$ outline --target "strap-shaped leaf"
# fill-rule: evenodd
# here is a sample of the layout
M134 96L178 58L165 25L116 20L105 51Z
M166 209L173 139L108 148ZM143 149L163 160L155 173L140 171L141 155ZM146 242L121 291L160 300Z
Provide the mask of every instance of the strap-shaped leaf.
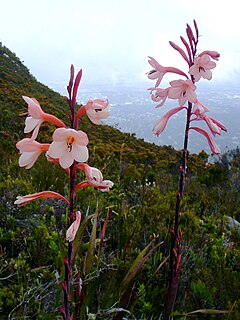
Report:
M156 248L160 246L163 242L161 242L158 244L148 252L148 251L155 239L153 239L148 245L147 247L143 249L134 261L126 275L123 280L120 286L121 295L123 295L129 284L140 270L149 257L156 249Z

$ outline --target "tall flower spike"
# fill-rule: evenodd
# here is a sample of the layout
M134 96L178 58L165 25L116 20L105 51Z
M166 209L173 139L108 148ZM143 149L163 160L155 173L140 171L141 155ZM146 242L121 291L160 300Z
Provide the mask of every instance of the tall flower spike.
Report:
M88 159L88 151L87 146L88 142L88 138L86 133L82 131L77 131L73 129L69 128L57 128L53 134L53 141L49 147L48 154L51 158L55 158L59 159L59 163L64 169L69 168L73 163L75 159L78 162L86 162Z
M66 127L64 123L61 120L54 116L50 114L46 113L42 110L40 105L36 99L27 97L28 96L23 96L23 98L28 105L28 112L29 116L26 118L25 122L25 126L24 133L28 133L32 131L33 131L32 137L33 141L37 136L41 125L44 121L52 123L59 127Z

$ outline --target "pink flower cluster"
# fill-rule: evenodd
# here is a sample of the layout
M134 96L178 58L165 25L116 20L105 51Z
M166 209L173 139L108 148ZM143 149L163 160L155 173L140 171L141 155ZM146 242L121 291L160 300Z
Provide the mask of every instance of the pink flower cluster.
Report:
M54 159L65 169L69 168L73 163L74 161L81 162L86 162L89 156L87 147L88 143L88 137L86 133L80 130L69 128L58 118L50 114L44 112L36 99L23 96L23 98L28 104L28 116L25 121L25 127L24 132L29 133L33 131L32 138L25 138L17 143L16 147L20 150L21 156L20 155L19 165L27 169L31 168L42 153L47 152L46 154L48 159ZM96 100L90 101L85 105L81 106L77 114L77 120L82 114L86 113L91 121L96 124L101 124L101 119L105 119L108 115L108 101L104 101L97 98ZM52 137L54 141L50 144L42 144L36 141L40 126L44 121L55 124L58 127L54 132Z
M97 169L93 168L86 164L89 157L89 152L87 146L89 141L86 133L80 130L77 130L79 118L86 113L91 122L98 125L101 124L101 120L107 118L110 112L107 109L109 102L99 99L92 100L81 106L73 116L72 126L69 129L61 120L54 116L43 111L38 101L34 98L23 96L23 98L28 105L28 115L25 121L24 133L32 133L32 136L23 139L15 145L20 152L19 165L28 169L32 167L41 154L45 153L47 160L53 163L58 164L70 174L70 167L74 173L78 167L84 172L87 180L78 184L73 191L74 194L78 189L83 188L88 186L92 186L104 192L108 191L113 187L113 183L109 180L104 180L101 172ZM15 204L20 206L41 198L58 198L63 200L69 205L70 202L64 196L52 191L44 191L24 196L18 196ZM53 124L57 127L53 134L51 143L39 143L36 139L38 135L40 127L43 122L48 122ZM82 71L78 73L74 83L73 80L74 70L72 65L70 83L68 88L70 99L67 98L71 110L75 110L77 89L81 79ZM76 213L76 220L67 233L67 239L72 241L76 229L76 225L79 225L81 219L79 213Z
M199 100L196 93L197 88L195 84L202 78L208 80L212 79L212 71L216 66L216 62L212 60L218 60L220 54L215 51L204 51L197 55L198 34L198 30L195 20L194 24L196 35L194 35L192 30L188 24L187 27L187 40L181 37L185 50L180 47L175 43L170 41L170 45L179 52L182 58L187 62L188 68L188 73L173 67L165 67L159 64L154 58L149 57L148 63L154 68L146 74L150 80L156 80L155 86L149 89L151 94L151 98L154 102L158 102L157 108L163 106L167 99L171 99L178 100L179 106L172 109L165 114L162 118L158 120L153 129L154 134L159 135L165 128L171 116L184 109L186 110L189 117L189 124L193 121L201 120L205 121L211 133L201 128L194 126L189 126L188 130L194 130L205 136L213 154L219 155L221 151L211 135L221 135L221 131L227 131L226 127L220 122L207 115L209 109L201 102ZM179 75L183 77L183 79L173 80L169 82L170 86L166 88L161 88L159 87L165 74L170 73Z

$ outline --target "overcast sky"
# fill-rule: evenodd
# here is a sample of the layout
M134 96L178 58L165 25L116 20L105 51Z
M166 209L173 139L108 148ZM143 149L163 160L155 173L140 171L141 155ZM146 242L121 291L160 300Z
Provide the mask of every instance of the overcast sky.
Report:
M76 69L83 68L83 79L86 83L97 82L113 84L121 79L135 82L144 79L146 72L150 70L147 60L147 55L154 56L162 65L182 66L180 55L169 46L168 41L172 40L180 45L179 35L185 36L185 29L186 23L192 24L193 18L197 21L201 36L198 50L217 50L222 56L214 73L214 77L219 80L230 79L236 80L240 71L240 24L238 0L202 0L198 1L192 0L0 0L0 41L17 55L25 64L39 81L51 86L55 82L68 82L70 64L74 64Z

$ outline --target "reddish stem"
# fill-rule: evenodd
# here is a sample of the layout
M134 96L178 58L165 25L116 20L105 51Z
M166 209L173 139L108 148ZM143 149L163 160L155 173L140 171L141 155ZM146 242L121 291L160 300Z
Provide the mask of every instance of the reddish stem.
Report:
M170 263L169 284L164 307L163 320L170 320L173 311L178 289L180 278L180 269L181 271L180 262L181 258L180 245L181 238L179 236L179 232L180 208L181 200L183 195L187 168L187 161L188 139L188 135L190 124L191 117L192 103L188 102L187 117L185 130L184 145L182 156L182 163L180 169L179 189L177 193L176 200L175 214L174 227L171 233Z
M73 242L68 242L68 250L67 255L65 259L65 275L63 291L64 295L64 320L71 320L71 288L72 266L72 259L74 247L73 246ZM70 179L69 186L70 190L69 219L69 227L73 223L74 219L74 195L75 181L75 177L74 162L70 168ZM71 128L74 128L75 112L75 108L76 100L75 98L78 85L77 83L75 90L74 95L71 94L72 86L73 85L74 69L75 68L71 67L71 75L69 87L69 99L68 101L70 109L70 118Z

